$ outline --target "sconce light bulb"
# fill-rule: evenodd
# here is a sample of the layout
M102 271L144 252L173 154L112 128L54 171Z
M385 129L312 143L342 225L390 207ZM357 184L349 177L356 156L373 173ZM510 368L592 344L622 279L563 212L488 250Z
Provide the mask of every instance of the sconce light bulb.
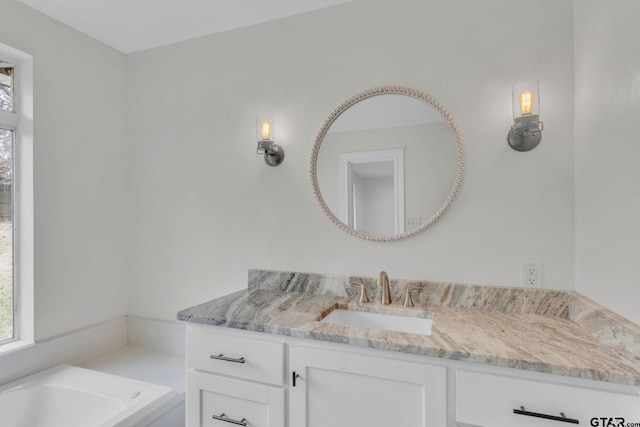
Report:
M519 97L520 109L522 115L528 115L533 113L535 102L535 95L534 91L529 90L525 90L520 93Z
M270 122L265 120L261 123L260 128L261 135L263 140L271 140L271 124Z

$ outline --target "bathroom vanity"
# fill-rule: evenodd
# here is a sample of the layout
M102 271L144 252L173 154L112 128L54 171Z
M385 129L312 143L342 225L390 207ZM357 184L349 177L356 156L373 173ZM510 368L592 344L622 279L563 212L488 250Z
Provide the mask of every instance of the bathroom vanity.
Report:
M575 293L428 283L420 283L424 291L416 296L417 308L409 309L398 304L404 289L417 283L397 281L393 284L392 306L382 307L376 301L361 305L351 293L350 281L360 280L373 297L377 289L370 278L331 277L251 270L248 289L179 312L178 319L187 321L187 426L222 426L226 425L311 427L330 426L422 426L427 427L460 426L505 427L579 424L598 426L591 419L624 419L625 423L640 423L640 373L636 359L627 357L620 343L602 344L580 325L598 319L625 322ZM432 335L387 331L320 321L332 311L340 309L414 315L428 311L433 315ZM636 324L606 325L628 343L638 333ZM596 307L600 312L587 314L589 307Z

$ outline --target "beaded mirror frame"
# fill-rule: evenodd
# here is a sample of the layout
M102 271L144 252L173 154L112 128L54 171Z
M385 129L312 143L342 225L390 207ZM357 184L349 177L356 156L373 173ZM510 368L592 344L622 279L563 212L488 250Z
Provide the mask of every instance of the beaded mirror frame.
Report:
M455 199L461 187L463 181L465 161L465 148L463 139L452 115L438 102L430 95L419 90L401 86L382 86L364 91L350 98L337 107L334 111L325 121L316 138L312 151L310 172L314 195L325 215L339 228L347 233L359 238L372 241L393 241L407 238L422 232L436 223L449 208ZM451 128L457 144L457 171L451 191L441 207L427 220L414 229L395 235L378 235L361 232L349 226L339 219L327 205L320 190L317 174L317 164L319 151L323 141L332 124L346 111L355 104L369 98L386 94L405 95L421 100L431 106L442 115Z

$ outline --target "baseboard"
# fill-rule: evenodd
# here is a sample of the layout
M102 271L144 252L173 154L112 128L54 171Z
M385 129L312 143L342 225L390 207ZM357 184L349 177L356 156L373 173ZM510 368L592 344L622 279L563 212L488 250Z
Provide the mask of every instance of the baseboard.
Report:
M186 335L184 322L155 319L146 318L134 316L127 316L128 336L128 344L135 345L151 350L183 356L185 355L186 345Z
M38 342L34 345L0 356L0 385L62 363L77 364L114 350L127 343L127 319L123 316L115 319L101 322Z

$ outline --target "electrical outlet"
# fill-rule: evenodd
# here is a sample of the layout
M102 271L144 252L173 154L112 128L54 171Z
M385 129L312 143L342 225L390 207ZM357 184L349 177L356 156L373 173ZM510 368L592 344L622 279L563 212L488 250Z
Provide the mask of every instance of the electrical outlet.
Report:
M543 288L542 277L542 273L543 263L539 262L522 262L522 286L529 288Z

